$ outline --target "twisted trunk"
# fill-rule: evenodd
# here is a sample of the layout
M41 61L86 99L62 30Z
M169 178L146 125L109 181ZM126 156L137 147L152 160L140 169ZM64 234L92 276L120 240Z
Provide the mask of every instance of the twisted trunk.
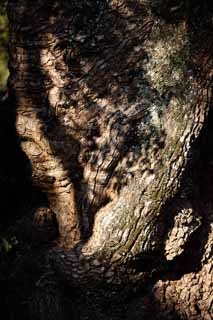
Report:
M46 193L51 210L56 214L60 235L57 248L48 253L56 271L72 286L96 286L99 282L118 284L125 282L140 283L150 278L156 270L163 269L187 248L190 236L202 225L200 215L195 213L191 202L181 194L178 199L180 209L172 229L168 231L168 221L174 218L167 208L180 189L182 178L191 157L194 142L199 136L207 117L212 95L212 43L209 30L204 27L192 32L193 21L188 16L178 17L176 23L169 23L164 15L157 18L153 13L149 2L109 1L63 1L38 1L32 5L28 0L9 1L10 37L10 68L9 93L14 99L16 110L16 126L22 148L31 162L33 182ZM175 16L177 8L168 8ZM135 267L139 258L140 268Z

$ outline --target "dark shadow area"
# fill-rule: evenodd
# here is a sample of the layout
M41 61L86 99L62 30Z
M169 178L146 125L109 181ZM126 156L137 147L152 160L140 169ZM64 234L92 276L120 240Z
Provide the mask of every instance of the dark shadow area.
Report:
M2 152L0 160L1 195L2 199L0 203L1 218L1 224L5 225L5 224L9 225L12 221L23 216L23 209L24 207L25 215L30 208L37 205L39 198L42 198L41 192L32 187L31 176L31 170L29 161L23 151L21 150L15 128L15 113L11 106L11 105L6 93L3 94L0 106L0 135L2 146ZM44 200L45 196L43 196Z
M0 130L1 146L0 169L0 185L1 189L0 214L0 297L0 304L3 310L5 310L5 305L11 305L11 302L8 302L8 285L14 289L14 282L11 286L9 279L11 270L15 270L14 268L16 264L20 259L21 252L27 253L27 248L32 240L32 236L28 221L32 219L34 210L39 206L45 205L46 201L45 195L38 189L32 186L31 177L31 171L29 161L21 149L19 143L15 128L15 113L12 107L11 101L8 97L6 92L0 94ZM23 249L16 251L17 246Z

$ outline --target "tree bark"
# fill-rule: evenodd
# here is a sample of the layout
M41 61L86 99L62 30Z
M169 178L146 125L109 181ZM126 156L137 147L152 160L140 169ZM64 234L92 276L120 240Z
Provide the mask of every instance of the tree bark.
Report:
M207 119L212 95L212 44L210 27L202 22L195 28L196 17L192 17L183 5L162 7L159 1L156 7L148 1L62 1L38 1L33 4L26 0L10 1L8 7L10 26L10 67L9 94L16 108L16 127L21 146L31 163L33 181L47 196L50 208L56 216L59 230L59 238L56 245L47 255L53 269L72 287L94 287L101 283L116 285L143 285L157 273L165 271L190 245L191 239L203 223L201 213L196 211L189 196L184 196L183 185L188 183L184 178L189 171L194 146ZM164 287L169 288L170 282L160 279L156 284L156 297L167 297L167 291L161 294ZM208 257L196 278L204 279L205 271L212 266ZM199 309L202 316L212 313L205 306ZM193 313L190 308L187 314L189 320ZM207 290L213 290L211 280Z

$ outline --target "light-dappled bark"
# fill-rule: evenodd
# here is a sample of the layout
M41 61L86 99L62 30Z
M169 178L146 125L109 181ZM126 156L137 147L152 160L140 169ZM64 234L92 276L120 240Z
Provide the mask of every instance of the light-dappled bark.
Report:
M50 208L56 215L60 235L56 246L48 255L55 269L66 282L75 287L87 286L92 287L102 282L117 285L125 283L142 283L150 278L155 271L162 269L184 252L192 235L202 225L202 217L194 209L188 198L180 194L178 200L179 210L175 213L168 209L171 201L179 192L183 178L190 161L194 143L198 138L208 115L212 92L212 42L209 30L203 26L193 29L193 20L181 3L163 10L163 14L147 1L112 0L108 1L41 1L11 0L9 4L10 36L10 69L9 92L16 106L16 126L21 146L31 163L33 181L47 195ZM168 231L168 222L175 215L173 226ZM140 269L134 267L140 257ZM174 14L174 22L166 19Z

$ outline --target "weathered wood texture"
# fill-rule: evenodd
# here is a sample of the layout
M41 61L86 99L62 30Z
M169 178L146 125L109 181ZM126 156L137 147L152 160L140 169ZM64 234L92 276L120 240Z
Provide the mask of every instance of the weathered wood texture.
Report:
M128 1L124 0L98 1L37 1L32 4L29 0L9 1L10 37L10 67L9 92L14 99L17 112L16 125L21 145L31 162L33 181L47 194L51 210L56 214L60 234L59 247L53 250L51 258L57 271L73 286L94 285L101 281L117 284L128 281L136 282L147 279L159 267L159 261L171 261L183 251L189 237L199 226L201 222L188 203L182 207L188 212L177 217L175 226L181 232L171 231L165 245L167 220L170 213L166 208L168 203L176 194L180 187L181 179L189 159L193 143L199 135L207 116L212 94L212 41L209 34L205 33L206 41L202 40L203 34L198 30L196 35L191 30L191 20L184 17L172 24L152 14L149 1ZM147 271L139 271L131 267L139 254L143 266L143 256L148 256L155 261ZM186 217L191 217L185 236L181 234Z

